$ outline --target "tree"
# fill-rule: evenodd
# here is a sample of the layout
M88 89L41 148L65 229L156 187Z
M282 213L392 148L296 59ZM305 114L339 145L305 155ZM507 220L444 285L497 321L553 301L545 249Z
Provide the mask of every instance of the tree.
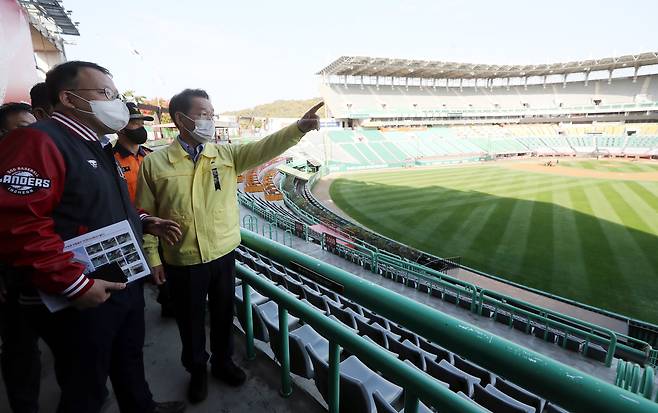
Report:
M137 95L135 91L133 90L126 90L123 94L127 99L128 101L132 101L138 104L143 103L146 99L146 97L141 95Z

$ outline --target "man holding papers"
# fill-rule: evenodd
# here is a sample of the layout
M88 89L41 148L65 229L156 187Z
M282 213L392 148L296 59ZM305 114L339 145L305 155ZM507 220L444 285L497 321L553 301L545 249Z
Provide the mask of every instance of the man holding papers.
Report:
M110 377L121 412L182 412L186 408L182 402L154 403L144 375L142 352L144 336L144 301L142 280L124 284L93 277L107 276L108 271L85 272L85 265L73 260L74 252L64 252L64 241L122 222L127 223L136 240L141 240L143 231L160 237L166 243L176 243L182 235L177 223L137 212L130 201L125 181L104 135L116 132L127 125L129 114L108 71L94 63L73 61L57 66L47 73L46 85L55 110L51 118L8 134L0 143L0 257L0 261L17 269L21 276L22 302L38 304L36 291L66 298L73 305L51 314L39 306L27 311L30 320L54 353L57 380L62 390L58 413L98 413L106 396L106 380ZM121 267L129 267L134 251L127 247L127 238L120 234L112 240L104 240L88 251L101 269L106 262L114 261Z

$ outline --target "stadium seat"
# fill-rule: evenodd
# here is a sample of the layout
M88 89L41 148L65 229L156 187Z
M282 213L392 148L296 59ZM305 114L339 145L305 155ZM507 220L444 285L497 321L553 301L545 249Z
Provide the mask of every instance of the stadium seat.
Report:
M455 293L446 291L447 292L443 295L443 299L448 302L452 304L457 304L458 300L457 296Z
M344 309L332 301L331 300L327 300L328 309L330 314L338 319L342 323L350 327L351 328L356 329L356 323L354 319L353 310L349 309Z
M278 284L284 284L284 286L286 282L285 280L286 274L278 269L274 266L271 266L268 270L268 272L272 281Z
M420 348L417 347L407 340L401 343L395 340L389 340L388 343L389 344L388 349L396 354L400 360L408 360L417 367L422 370L425 370L425 363L423 353Z
M389 349L389 341L396 341L393 337L388 338L390 333L387 329L381 326L377 323L373 323L372 326L361 319L355 318L356 325L358 330L360 334L368 337L372 339L375 343L384 348Z
M394 323L389 323L389 328L391 332L405 340L405 339L410 341L416 345L418 344L418 340L416 335L412 332Z
M508 381L501 379L497 379L494 386L499 390L518 401L524 404L534 407L536 412L541 412L544 406L545 401L541 398L518 386Z
M310 280L302 276L298 276L301 283L303 283L306 288L312 290L317 293L320 293L320 290L318 289L318 285Z
M585 340L580 338L568 335L566 339L565 349L576 352L580 352L584 344ZM565 341L564 335L559 335L558 337L557 344L562 347Z
M340 299L341 304L343 305L345 309L349 308L353 310L353 312L359 315L363 316L362 307L359 305L341 296Z
M327 297L336 303L341 304L340 299L338 294L320 285L317 285L319 292L323 295Z
M487 370L481 367L476 364L462 358L456 355L453 356L454 359L452 364L459 369L471 375L480 379L480 384L484 386L496 382L496 378L494 374Z
M549 402L549 403L546 404L545 408L542 413L568 413L568 411L556 405Z
M418 290L425 293L430 293L431 289L431 286L427 284L423 283L420 283L418 287Z
M278 332L279 324L279 311L278 304L272 300L258 306L258 314L264 323L267 322L272 325L276 326L276 332ZM289 314L288 317L288 327L289 331L295 328L299 324L299 319ZM263 341L268 342L269 340L269 334L266 334ZM267 327L265 331L267 333ZM254 320L256 319L254 316Z
M388 381L367 367L354 356L350 356L340 363L340 373L339 410L348 412L352 411L357 412L376 413L376 408L374 404L373 393L377 390L387 403L391 403L398 399L402 392L402 388ZM306 349L314 368L314 380L321 395L327 401L328 389L328 375L329 365L312 347L307 345Z
M320 294L312 290L305 286L305 294L306 298L310 303L312 305L317 308L323 312L328 312L327 299Z
M508 312L498 311L495 316L496 321L506 325L509 325L511 321L511 316Z
M261 304L268 300L268 298L262 295L257 291L251 287L250 292L250 297L251 303L256 305ZM243 303L243 286L241 285L236 287L235 292L235 298L238 303L241 304Z
M547 341L551 343L555 343L557 337L555 333L556 332L554 332L550 330L547 331L545 327L542 325L535 325L533 328L533 335L541 339L545 339Z
M494 413L531 413L535 412L535 409L515 400L511 397L501 392L491 385L484 387L476 383L474 386L473 397L472 397L475 402Z
M463 296L460 296L458 300L458 306L464 309L469 310L471 309L471 305L472 303L471 298Z
M606 358L607 352L601 345L594 343L588 343L587 348L585 355L588 357L601 362L604 362Z
M404 408L398 412L389 402L387 402L384 398L379 391L375 391L373 395L373 399L376 409L376 413L404 413ZM433 413L423 402L419 400L418 413Z
M361 391L355 391L357 388L344 387L342 378L345 377L353 379L353 383L359 387L363 387L367 392L370 409L361 411L376 413L372 394L377 391L381 394L383 399L390 403L398 399L402 392L402 388L388 381L362 363L356 356L351 356L340 363L341 383L341 393L346 392L345 396L349 399L355 399ZM351 392L354 396L352 398Z
M495 311L494 308L487 304L483 304L482 307L481 311L481 315L484 317L488 317L489 318L493 317Z
M290 367L291 372L305 378L309 379L313 378L313 366L307 352L306 346L313 348L317 356L326 361L328 360L329 342L319 334L309 325L305 324L289 333L289 345ZM270 334L270 345L277 359L281 360L280 344L278 332L278 325L274 325L269 321L265 321Z
M254 270L262 274L267 275L269 271L270 265L260 260L255 260L253 261L254 265Z
M304 284L289 277L285 278L286 283L286 287L288 291L300 298L306 298L306 292L305 294Z
M425 351L432 354L436 356L436 360L437 364L440 360L445 360L452 364L453 362L453 353L435 344L431 343L423 338L419 336L419 347Z
M513 316L513 318L512 325L514 329L521 331L525 333L529 333L530 331L530 324L528 319L519 317L520 316Z
M373 322L375 322L387 329L389 329L390 324L389 320L371 311L364 307L362 308L363 314L363 315L369 319Z
M426 360L426 372L437 380L448 384L451 390L457 392L461 391L469 396L473 394L473 383L479 383L480 380L463 372L450 364L446 360L442 360L438 363L430 360Z

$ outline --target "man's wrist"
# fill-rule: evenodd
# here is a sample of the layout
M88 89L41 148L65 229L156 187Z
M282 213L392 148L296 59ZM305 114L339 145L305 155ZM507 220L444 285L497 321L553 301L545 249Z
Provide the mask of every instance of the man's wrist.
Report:
M302 128L300 126L299 122L301 121L299 120L297 120L296 123L297 128L300 132L305 133L304 129L303 131Z

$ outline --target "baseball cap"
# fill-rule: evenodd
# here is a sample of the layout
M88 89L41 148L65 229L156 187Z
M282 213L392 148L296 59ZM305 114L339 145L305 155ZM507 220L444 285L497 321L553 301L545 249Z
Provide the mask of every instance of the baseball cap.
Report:
M152 121L155 119L151 116L147 116L142 114L137 105L133 102L127 102L126 105L129 111L130 116L130 120L137 119L139 119L147 121Z

